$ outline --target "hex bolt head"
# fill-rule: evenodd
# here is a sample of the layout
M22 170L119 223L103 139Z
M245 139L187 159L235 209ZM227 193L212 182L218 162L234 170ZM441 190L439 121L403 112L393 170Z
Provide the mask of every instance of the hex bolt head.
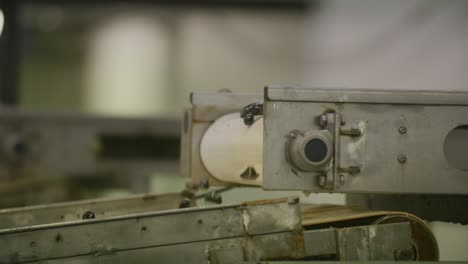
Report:
M400 134L406 134L407 132L407 128L404 126L400 126L398 131L399 131Z
M408 158L404 155L401 154L397 156L399 157L397 158L398 162L404 164L402 163L406 163L407 159Z
M319 178L319 185L323 187L324 185L325 187L325 183L326 179L324 175L321 175Z
M343 185L344 185L345 181L345 175L341 174L340 177L340 184Z
M322 115L320 116L320 120L319 122L322 127L326 127L328 122L327 117L327 115Z

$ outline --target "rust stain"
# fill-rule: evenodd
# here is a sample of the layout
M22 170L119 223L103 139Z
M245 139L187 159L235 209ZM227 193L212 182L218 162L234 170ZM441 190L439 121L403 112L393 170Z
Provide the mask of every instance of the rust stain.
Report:
M288 199L290 198L277 198L273 199L269 199L252 201L247 201L242 203L241 206L251 206L268 204L283 203L288 202Z
M144 201L154 200L157 199L157 195L145 194L141 199Z
M206 116L210 116L215 114L219 114L221 110L218 106L212 105L202 105L204 106L193 105L191 110L192 112L191 117L192 115L192 123L210 123L214 121L211 119L205 119Z

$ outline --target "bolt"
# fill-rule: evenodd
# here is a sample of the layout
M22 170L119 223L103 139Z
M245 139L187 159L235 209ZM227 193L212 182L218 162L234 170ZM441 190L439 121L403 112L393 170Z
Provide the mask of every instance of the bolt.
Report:
M406 134L407 130L408 129L404 126L400 126L398 131L399 131L400 134Z
M83 212L82 219L86 220L90 219L94 219L95 218L95 214L94 213L90 211L86 211L84 214Z
M254 123L255 119L254 120L255 116L251 113L247 113L244 117L243 120L244 118L244 123L246 126L250 126Z
M142 226L141 229L142 232L146 232L148 230L147 226Z
M200 183L200 187L203 189L208 189L210 186L208 178L204 178Z
M319 121L321 126L324 127L326 127L328 122L327 117L327 115L321 115L320 117L320 121Z
M344 185L345 181L345 177L342 173L340 176L340 184L343 185Z
M293 139L297 137L297 134L296 133L292 131L293 132L290 132L287 136L288 138Z
M221 204L222 202L222 198L220 194L215 190L211 190L213 191L208 192L206 198L205 196L205 200L213 202L217 204Z
M30 246L33 247L37 246L36 245L36 244L33 240L31 243L30 241Z
M326 179L324 175L321 175L319 178L319 185L323 187L324 186L325 186Z
M345 120L341 120L341 126L342 126L346 125L346 121Z
M398 155L398 162L399 162L403 164L404 163L406 163L407 159L407 157L406 156L401 154L402 155Z
M187 198L183 198L180 202L179 204L179 208L187 208L191 206L191 200Z

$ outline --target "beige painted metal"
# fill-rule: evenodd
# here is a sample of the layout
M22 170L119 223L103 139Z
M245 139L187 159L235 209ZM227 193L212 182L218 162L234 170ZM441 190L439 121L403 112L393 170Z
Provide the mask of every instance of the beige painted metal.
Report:
M236 112L219 117L206 131L203 136L200 145L200 153L202 161L208 171L216 178L224 182L236 183L247 185L256 185L261 186L263 179L262 157L263 153L263 118L258 119L253 125L249 127L244 124L239 112ZM249 170L252 175L248 177Z

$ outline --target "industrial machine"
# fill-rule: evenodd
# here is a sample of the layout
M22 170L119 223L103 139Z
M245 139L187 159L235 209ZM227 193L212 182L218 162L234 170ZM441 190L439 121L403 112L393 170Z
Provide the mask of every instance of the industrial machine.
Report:
M77 189L108 188L126 188L135 193L148 192L149 176L156 171L160 172L177 171L180 127L178 120L147 118L121 118L72 113L34 112L3 106L0 110L0 208L48 203L81 198Z
M180 169L182 175L191 179L188 189L179 194L169 194L165 196L139 196L116 200L102 200L1 210L0 225L0 263L112 263L116 262L161 263L244 263L330 260L335 261L437 261L439 257L437 241L423 219L466 222L467 214L464 209L468 192L468 155L462 155L468 140L468 94L446 92L304 89L285 87L267 87L263 94L238 94L227 92L201 92L191 94L191 108L186 110L182 124ZM348 204L343 206L304 204L296 197L247 202L240 204L193 208L198 198L214 198L222 191L241 185L268 190L295 190L307 193L347 193ZM210 186L222 186L224 188L198 193Z

